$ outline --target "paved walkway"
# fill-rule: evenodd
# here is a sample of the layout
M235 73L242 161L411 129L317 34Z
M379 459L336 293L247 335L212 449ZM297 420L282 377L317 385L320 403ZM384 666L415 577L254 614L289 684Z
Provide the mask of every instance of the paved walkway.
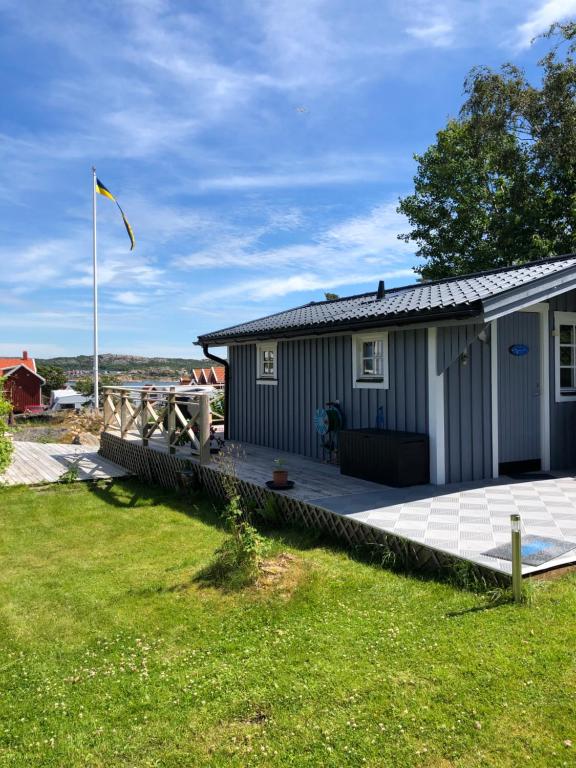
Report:
M99 456L96 448L79 445L70 445L50 443L20 442L14 441L14 454L12 463L4 475L0 476L0 484L13 485L24 484L29 485L47 482L57 482L61 476L72 464L77 462L79 480L92 480L126 476L130 473L123 468Z

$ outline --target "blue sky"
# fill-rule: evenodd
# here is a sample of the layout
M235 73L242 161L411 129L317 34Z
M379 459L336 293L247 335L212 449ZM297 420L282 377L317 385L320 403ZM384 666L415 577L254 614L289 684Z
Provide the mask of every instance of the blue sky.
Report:
M0 140L0 355L27 349L37 357L91 352L91 165L120 201L135 231L137 246L133 253L113 203L99 197L101 351L150 355L199 355L192 343L198 334L317 299L328 289L343 295L374 289L380 277L390 286L413 282L414 249L396 238L407 226L395 210L398 198L410 191L415 168L412 153L423 150L462 102L462 82L470 66L515 61L533 74L544 44L530 48L530 40L556 20L576 15L576 0L356 0L89 0L79 3L51 0L0 0L1 91Z

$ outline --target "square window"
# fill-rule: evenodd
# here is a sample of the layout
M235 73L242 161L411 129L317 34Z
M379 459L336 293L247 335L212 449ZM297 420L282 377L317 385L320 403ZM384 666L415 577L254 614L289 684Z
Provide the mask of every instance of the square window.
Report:
M262 383L277 383L276 354L277 347L274 341L269 343L261 344L257 345L257 370L256 374L257 382Z
M388 388L388 334L384 332L377 335L361 336L353 336L352 339L354 388Z

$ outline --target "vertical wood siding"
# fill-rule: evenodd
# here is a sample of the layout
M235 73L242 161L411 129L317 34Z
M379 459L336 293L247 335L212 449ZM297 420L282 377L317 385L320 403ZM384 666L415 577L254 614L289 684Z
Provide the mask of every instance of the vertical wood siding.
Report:
M354 389L352 379L352 337L348 336L282 341L278 341L278 385L260 385L256 383L256 344L229 347L230 373L230 438L317 458L321 458L320 439L315 430L313 420L316 409L331 401L338 401L345 417L345 425L351 428L376 426L378 406L383 406L386 428L428 433L427 402L427 356L426 329L389 333L389 363L390 385L388 390Z
M4 385L4 390L8 400L12 405L15 413L23 413L27 408L42 405L41 388L41 383L37 376L33 375L28 369L22 367L17 369L14 373L6 377Z
M549 300L550 348L550 431L551 465L552 469L566 469L576 467L576 402L569 402L557 403L555 399L556 376L555 363L555 339L551 334L554 329L554 312L560 311L567 312L576 312L576 291L570 291Z
M491 401L491 380L490 345L476 338L467 349L468 361L466 365L462 364L459 357L451 363L444 373L445 381L445 434L446 456L446 483L482 479L490 477L492 472ZM458 326L444 329L442 337L449 350L459 348L463 336L469 335ZM443 358L439 349L439 360ZM476 326L469 326L470 332Z
M450 365L462 354L485 327L483 323L475 323L456 326L452 326L438 329L437 366L437 372L441 373Z

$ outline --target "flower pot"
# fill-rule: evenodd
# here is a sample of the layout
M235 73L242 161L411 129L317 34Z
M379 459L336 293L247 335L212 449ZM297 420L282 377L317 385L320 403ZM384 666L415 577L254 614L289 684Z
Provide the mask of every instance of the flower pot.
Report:
M283 486L287 484L288 480L288 471L283 469L274 469L273 472L273 481L275 485L279 486Z

